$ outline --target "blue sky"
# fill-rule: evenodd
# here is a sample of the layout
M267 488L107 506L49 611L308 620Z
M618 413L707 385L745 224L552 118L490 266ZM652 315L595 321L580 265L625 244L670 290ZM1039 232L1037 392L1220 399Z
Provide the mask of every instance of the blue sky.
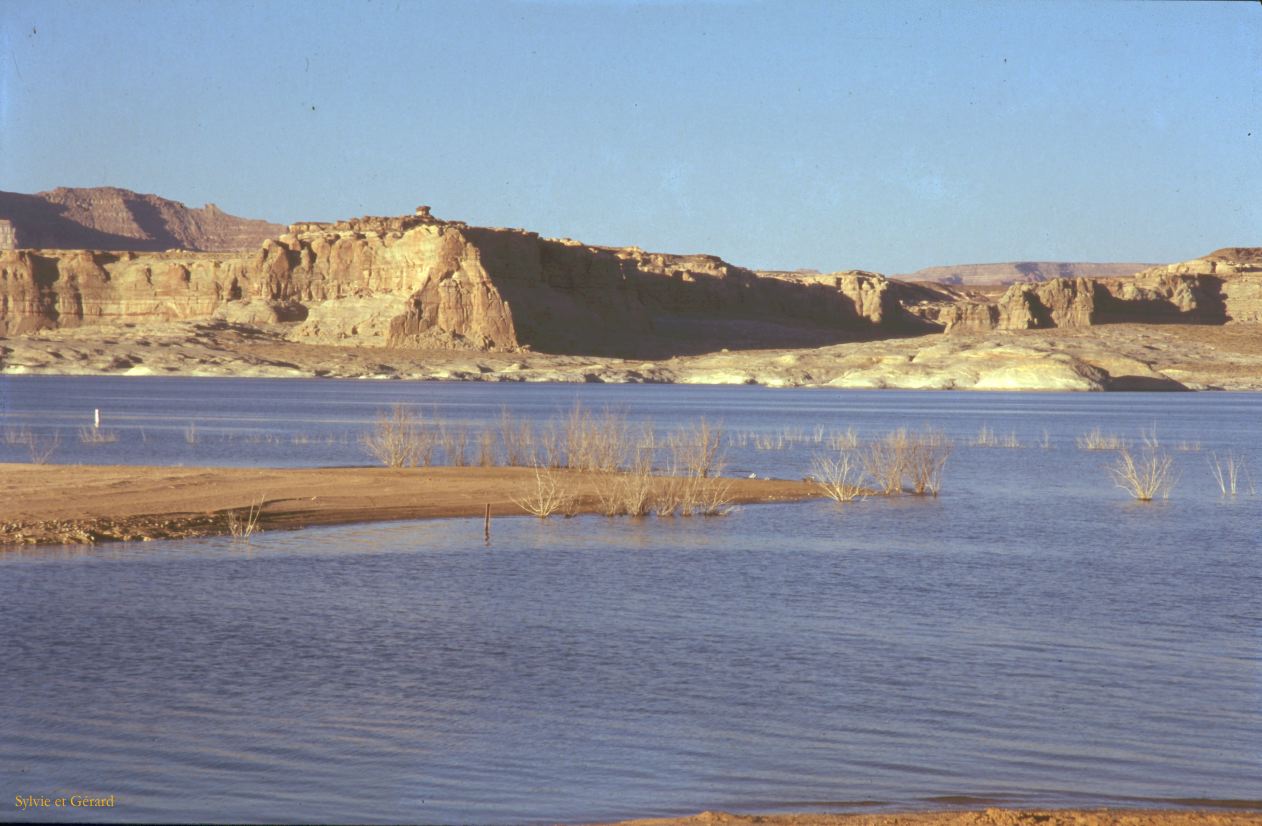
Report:
M1197 256L1223 245L1262 245L1262 5L1252 3L1120 2L661 3L605 2L208 2L0 0L0 189L29 193L58 186L114 185L281 222L407 212L425 202L441 217L669 252L709 252L746 266L905 272L934 264L1018 260L1171 261Z

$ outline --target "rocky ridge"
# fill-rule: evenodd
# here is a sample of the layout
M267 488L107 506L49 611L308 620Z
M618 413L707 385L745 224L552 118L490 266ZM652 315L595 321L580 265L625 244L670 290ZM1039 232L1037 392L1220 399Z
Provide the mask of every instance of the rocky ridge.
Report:
M924 268L911 273L899 274L891 277L901 280L938 283L965 287L1046 281L1058 278L1083 278L1126 277L1154 265L1150 263L1034 262L1014 262L952 265Z
M285 230L281 225L229 215L211 203L198 210L158 196L114 187L80 188L60 188L31 195L0 191L0 250L25 248L154 251L177 249L200 251L229 251L250 249Z
M1034 284L1014 284L994 300L974 295L948 302L928 302L918 309L925 319L940 323L946 332L959 331L1074 328L1113 323L1191 323L1214 324L1262 321L1262 248L1225 248L1202 258L1146 269L1129 278L1058 278Z

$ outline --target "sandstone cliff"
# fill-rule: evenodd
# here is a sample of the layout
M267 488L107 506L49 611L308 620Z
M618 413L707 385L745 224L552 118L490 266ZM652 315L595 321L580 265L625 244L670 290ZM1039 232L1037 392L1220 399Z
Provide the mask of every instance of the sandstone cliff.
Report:
M192 209L179 202L114 187L86 188L63 188L31 195L0 191L0 248L92 249L150 251L181 249L200 251L246 250L255 247L265 239L284 231L284 226L227 215L211 203L200 209Z
M217 318L220 322L280 326L269 332L304 344L547 352L645 359L722 350L818 347L852 341L947 332L1081 328L1104 323L1262 321L1262 249L1232 247L1192 261L1146 270L1129 279L1064 278L1012 285L1001 293L902 282L869 272L754 272L708 255L673 255L628 248L598 247L515 229L481 228L435 218L422 206L415 215L293 225L248 253L15 250L0 252L0 336L97 324ZM121 224L104 224L113 233L127 228Z
M931 306L924 315L942 324L945 330L1011 330L1062 327L1074 328L1111 323L1192 323L1215 324L1262 321L1262 248L1228 248L1197 259L1143 270L1130 278L1059 278L1039 284L1014 284L994 301L974 298Z
M299 342L409 347L530 348L544 351L649 357L730 348L810 346L928 329L924 321L905 311L897 295L902 287L874 273L848 272L802 280L763 277L713 256L652 254L635 248L601 248L521 230L478 228L436 219L423 207L412 217L359 219L331 224L296 224L249 255L16 250L0 254L0 335L115 321L171 320L209 316L250 323L298 321L285 335Z

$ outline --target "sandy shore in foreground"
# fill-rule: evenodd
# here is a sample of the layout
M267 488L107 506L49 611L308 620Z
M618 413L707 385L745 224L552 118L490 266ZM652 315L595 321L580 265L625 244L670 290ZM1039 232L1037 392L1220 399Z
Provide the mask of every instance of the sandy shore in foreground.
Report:
M812 813L763 815L748 815L723 812L706 812L681 818L626 820L615 826L778 826L1255 826L1262 823L1262 811L1243 811L1237 810L1203 811L1121 809L1089 810L1020 810L991 808L981 811L959 811L882 814L834 814Z
M488 504L493 516L526 515L516 500L527 498L536 487L536 473L530 468L441 467L406 469L368 468L325 468L279 469L0 464L0 545L70 543L186 537L229 533L229 515L243 516L261 500L260 531L378 520L481 516ZM725 478L733 504L798 500L819 497L818 489L802 481ZM576 512L597 512L597 489L606 474L557 470L565 490L576 497Z

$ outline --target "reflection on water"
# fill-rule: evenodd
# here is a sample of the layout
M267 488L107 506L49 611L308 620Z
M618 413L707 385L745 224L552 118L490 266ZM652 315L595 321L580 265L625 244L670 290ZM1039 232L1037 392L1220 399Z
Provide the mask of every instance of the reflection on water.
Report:
M874 432L901 424L937 423L958 438L942 498L747 507L726 520L497 519L488 549L478 520L375 524L258 535L249 545L220 538L0 554L0 787L6 794L115 793L120 803L102 819L488 822L574 821L721 809L898 808L955 805L1168 805L1191 800L1255 800L1262 770L1260 497L1220 498L1205 463L1215 446L1254 452L1260 428L1251 396L982 396L761 391L756 389L595 388L585 402L623 404L658 421L721 409L728 429L771 430L817 421ZM1071 437L1097 423L1119 431L1157 421L1166 442L1201 439L1202 451L1175 454L1183 475L1172 499L1145 506L1129 502L1103 475L1104 456L1074 450ZM183 383L161 403L154 384L113 381L95 388L177 427L188 392L208 386L202 414L230 418L240 382ZM548 414L572 401L576 388L443 386L436 402L494 417L504 403ZM7 385L4 425L38 414L52 422L80 405L78 382ZM310 424L285 405L335 383L253 382L245 387L283 388L274 416L255 424L281 432ZM1049 428L1058 447L1011 450L965 447L983 417L999 432L1020 428L1025 442ZM813 448L733 451L732 464L787 475ZM421 392L415 386L371 385L358 401L365 422L392 392ZM340 388L319 404L351 405Z

